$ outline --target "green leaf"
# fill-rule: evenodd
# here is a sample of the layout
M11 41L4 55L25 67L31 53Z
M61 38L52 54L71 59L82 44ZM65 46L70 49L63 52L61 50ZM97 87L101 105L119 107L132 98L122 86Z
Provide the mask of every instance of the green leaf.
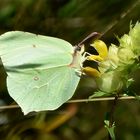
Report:
M134 80L135 79L132 78L128 79L126 83L126 87L129 88L134 81Z
M35 111L52 110L56 109L64 103L71 98L74 93L79 82L80 78L76 73L76 69L79 69L80 65L79 59L82 56L78 53L77 57L73 58L74 50L73 46L69 43L63 40L56 38L38 35L33 34L25 32L16 31L14 32L8 32L0 36L0 54L2 61L7 73L7 87L10 95L19 105L22 109L25 115L30 112ZM73 61L73 59L76 59L78 65L72 67L71 64Z
M115 140L115 135L114 131L115 127L115 124L112 125L112 127L109 127L109 120L104 120L105 126L105 127L108 131L110 135L110 138L111 136L112 140Z
M94 93L94 94L88 97L91 98L89 99L96 97L101 97L110 95L110 94L105 92L99 91L95 92Z

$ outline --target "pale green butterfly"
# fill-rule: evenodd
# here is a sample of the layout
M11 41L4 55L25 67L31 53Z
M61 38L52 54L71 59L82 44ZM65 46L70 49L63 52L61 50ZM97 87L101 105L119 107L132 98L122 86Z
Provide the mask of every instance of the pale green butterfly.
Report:
M68 42L57 38L39 35L32 34L32 33L17 31L12 31L4 34L0 36L0 55L7 74L7 85L8 91L10 95L18 104L21 107L24 114L34 111L53 110L58 108L64 103L71 98L74 93L79 82L80 78L79 74L77 74L77 70L80 70L81 64L82 42L79 47L74 47Z

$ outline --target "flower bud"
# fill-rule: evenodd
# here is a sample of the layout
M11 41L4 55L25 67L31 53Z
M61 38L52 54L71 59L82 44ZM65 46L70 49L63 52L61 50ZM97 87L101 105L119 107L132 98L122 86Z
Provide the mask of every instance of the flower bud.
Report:
M100 76L100 77L96 79L97 83L99 89L104 92L111 93L119 91L123 86L123 81L121 79L120 73L112 71L105 73Z
M128 48L121 47L121 49L120 47L118 51L119 63L120 65L124 65L133 64L135 60L136 57L132 50Z
M119 39L120 45L120 47L128 48L133 50L132 41L132 40L131 36L130 36L126 34L124 35Z

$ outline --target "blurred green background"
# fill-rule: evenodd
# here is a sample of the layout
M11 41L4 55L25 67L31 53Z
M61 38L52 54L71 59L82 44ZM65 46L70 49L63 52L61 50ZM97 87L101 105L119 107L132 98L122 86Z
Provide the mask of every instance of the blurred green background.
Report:
M140 19L140 0L128 0L126 1L122 0L0 0L0 34L8 31L15 30L28 31L28 32L61 38L68 41L74 45L81 41L85 37L92 32L96 31L102 33L102 39L109 45L112 43L118 43L118 42L115 36L121 36L129 31L130 22L134 23ZM108 133L104 127L103 121L105 116L105 113L109 111L112 105L112 101L103 101L101 102L65 104L62 107L55 111L42 112L38 113L31 113L25 117L19 108L11 109L0 109L0 140L81 140L108 140ZM140 106L139 101L133 100L128 100L124 101L119 101L115 113L116 128L115 132L117 140L140 140ZM78 87L73 99L79 99L88 98L97 89L94 80L88 77L83 77ZM2 66L0 69L0 106L14 104L14 102L7 93L6 84L6 75ZM139 85L140 73L139 71L135 73L134 77L136 81L134 87L134 89L138 94L140 90Z

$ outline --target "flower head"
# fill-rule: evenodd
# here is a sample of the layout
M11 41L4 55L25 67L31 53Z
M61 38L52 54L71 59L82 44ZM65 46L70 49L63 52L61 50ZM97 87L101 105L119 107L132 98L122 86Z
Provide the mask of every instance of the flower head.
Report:
M98 69L90 68L92 67L87 67L83 68L83 71L86 73L91 75L92 76L96 77L97 84L100 90L101 90L108 93L118 92L120 90L127 87L127 82L129 79L130 75L135 67L135 65L138 65L138 60L140 56L140 25L139 23L135 23L137 24L133 27L131 24L130 29L130 31L128 35L126 34L119 39L118 38L120 45L118 46L112 44L109 46L109 50L103 41L99 40L95 40L91 45L92 46L97 50L98 54L99 55L89 55L87 58L87 60L94 61L98 63Z

